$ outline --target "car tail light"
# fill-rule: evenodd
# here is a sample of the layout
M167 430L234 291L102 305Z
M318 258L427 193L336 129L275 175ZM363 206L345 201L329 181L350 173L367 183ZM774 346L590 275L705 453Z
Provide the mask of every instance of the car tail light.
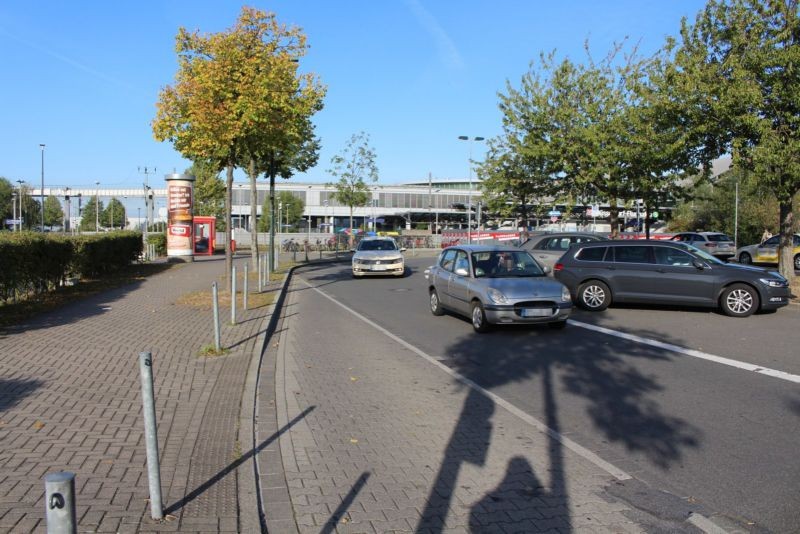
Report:
M563 270L564 266L563 263L556 263L554 266L554 272Z

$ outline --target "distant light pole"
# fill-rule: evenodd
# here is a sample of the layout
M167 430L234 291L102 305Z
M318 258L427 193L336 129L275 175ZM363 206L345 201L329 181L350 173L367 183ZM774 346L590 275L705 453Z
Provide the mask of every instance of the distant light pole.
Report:
M70 194L70 188L66 186L64 190L65 202L65 214L63 222L63 233L69 232L71 224L70 217L71 213Z
M16 180L19 185L19 221L17 225L17 230L21 232L21 228L23 216L23 203L24 195L23 186L24 180Z
M141 207L137 207L137 223L139 227L140 232L141 230Z
M486 138L479 136L471 137L462 135L458 137L459 140L468 141L469 143L469 168L468 172L469 180L468 209L468 244L471 244L471 234L472 212L472 149L473 141L482 141Z
M96 195L95 202L96 222L96 232L99 232L99 181L96 181Z
M41 183L40 200L41 204L40 208L41 218L41 231L44 232L44 156L45 144L40 144L41 152Z

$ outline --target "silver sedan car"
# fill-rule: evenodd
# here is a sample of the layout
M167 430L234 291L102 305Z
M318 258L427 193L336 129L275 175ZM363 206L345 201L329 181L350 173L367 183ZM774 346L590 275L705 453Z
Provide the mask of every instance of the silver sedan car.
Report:
M564 328L572 308L570 292L563 284L546 276L548 269L541 267L527 251L512 247L498 247L474 245L448 247L443 250L436 263L425 271L429 294L430 309L433 315L442 315L446 309L470 318L475 332L486 332L494 324L509 324L513 323L532 324L546 323L552 328Z

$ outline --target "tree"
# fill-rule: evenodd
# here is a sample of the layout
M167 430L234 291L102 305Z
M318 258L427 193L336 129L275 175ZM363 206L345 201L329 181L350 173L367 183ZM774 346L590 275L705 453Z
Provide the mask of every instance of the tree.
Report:
M101 222L101 226L113 228L124 228L127 219L124 205L117 199L112 197L107 206L102 211L100 215Z
M341 204L349 207L350 214L349 225L351 233L349 242L353 243L353 211L355 206L365 206L369 199L369 187L366 181L378 182L378 173L375 150L369 144L369 136L362 131L358 134L353 134L341 154L333 156L331 160L332 168L326 171L339 180L331 185L336 189L332 197Z
M303 219L303 214L305 207L303 200L288 191L281 191L276 196L276 209L280 209L280 223L276 225L276 231L280 231L284 224L295 225ZM270 231L271 218L264 216L268 213L272 213L271 206L270 197L266 195L262 208L262 215L258 227L260 231Z
M63 225L64 220L64 213L61 204L57 198L53 196L46 196L44 203L44 225L50 227Z
M41 210L40 209L41 203L31 195L31 189L27 184L22 184L19 189L18 193L20 197L18 200L18 212L22 219L22 223L21 228L25 230L30 230L39 227Z
M10 181L4 177L0 176L0 218L3 222L7 219L12 219L15 214L14 204L17 200L14 200L14 189ZM1 228L5 228L4 224Z
M672 99L680 103L683 123L696 134L698 143L711 157L730 151L735 166L755 172L761 188L774 194L779 204L779 227L781 235L780 273L788 278L794 275L792 259L793 198L800 190L800 34L800 19L797 0L710 0L692 24L683 20L679 40L670 39L667 46L674 54L674 63L668 74Z
M224 231L225 207L225 184L220 176L219 170L212 164L198 159L184 172L196 178L194 190L194 215L211 216L217 218L217 227L218 231Z
M232 263L230 218L234 167L243 166L255 177L261 170L259 162L267 162L269 149L282 149L293 144L306 129L307 117L321 106L321 97L324 92L311 74L297 76L297 59L306 52L305 36L297 29L278 24L274 15L245 7L234 26L230 30L206 36L180 28L176 48L180 60L174 88L169 86L161 92L153 125L154 136L159 140L170 140L185 157L208 162L217 170L226 169L226 270L229 288Z
M103 210L103 203L98 201L97 195L94 195L89 197L85 204L83 205L81 219L79 227L79 231L87 231L94 232L97 228L96 223L100 222Z

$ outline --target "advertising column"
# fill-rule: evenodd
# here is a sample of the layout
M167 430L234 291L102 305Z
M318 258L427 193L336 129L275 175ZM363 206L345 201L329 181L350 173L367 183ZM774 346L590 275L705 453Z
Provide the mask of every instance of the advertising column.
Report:
M167 184L168 218L167 241L167 255L169 260L178 261L193 261L193 184L195 179L192 175L174 174L164 176Z

